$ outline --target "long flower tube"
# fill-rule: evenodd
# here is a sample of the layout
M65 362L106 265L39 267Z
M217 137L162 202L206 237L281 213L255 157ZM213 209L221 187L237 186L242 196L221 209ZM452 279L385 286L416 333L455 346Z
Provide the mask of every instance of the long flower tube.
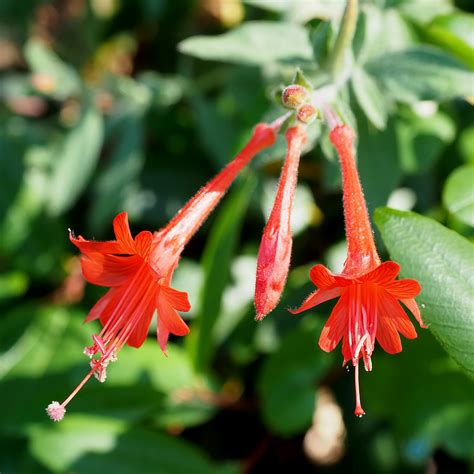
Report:
M118 351L125 345L140 347L146 338L153 315L157 312L157 339L160 347L165 353L169 334L185 336L190 330L177 311L186 312L190 309L187 293L171 288L172 276L184 247L218 203L240 171L261 151L274 143L278 131L285 116L268 125L263 123L256 126L250 139L240 153L214 178L203 187L177 214L163 229L154 233L143 231L133 238L130 231L126 212L117 215L113 223L115 240L104 242L87 240L70 232L70 240L82 252L81 263L84 277L89 283L110 288L106 294L95 304L87 316L86 321L99 319L102 326L101 333L92 336L92 344L83 351L90 359L90 371L68 397L61 403L54 401L47 407L47 414L55 421L60 421L64 416L68 404L93 374L102 383L106 378L106 370L109 363L117 360Z
M354 158L354 133L350 127L340 124L330 116L329 123L333 126L329 137L339 156L343 180L343 199L347 244L347 256L341 275L334 274L322 265L316 265L311 269L310 276L313 282L318 289L309 296L298 309L291 311L296 314L312 308L324 302L335 298L339 299L323 329L319 341L319 346L326 352L332 351L342 339L343 366L350 361L354 367L355 381L356 415L361 416L365 413L362 407L359 386L359 360L363 359L365 370L372 371L371 357L376 340L387 353L394 354L402 350L399 333L409 339L416 338L416 332L400 302L412 313L422 328L426 327L423 323L418 306L414 299L422 291L418 281L411 279L396 280L401 267L395 262L389 261L382 263L377 252L366 206Z
M255 292L256 319L260 320L276 307L286 282L291 258L292 241L291 226L291 211L293 204L297 181L299 162L302 149L307 139L307 134L303 125L296 125L286 131L287 153L279 182L275 200L271 213L263 233L258 253Z

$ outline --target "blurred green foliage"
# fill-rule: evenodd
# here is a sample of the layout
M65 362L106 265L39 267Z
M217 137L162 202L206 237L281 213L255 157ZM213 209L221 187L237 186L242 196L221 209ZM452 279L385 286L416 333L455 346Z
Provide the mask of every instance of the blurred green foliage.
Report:
M455 361L473 373L473 285L474 147L473 16L468 2L441 0L363 0L349 59L339 77L331 77L329 64L344 4L340 1L290 2L246 1L4 0L0 1L0 371L0 469L1 473L88 472L219 473L248 472L426 472L434 466L441 472L472 472L474 461L474 383ZM300 303L310 290L309 265L321 260L336 271L344 257L344 238L338 166L324 125L311 126L311 144L302 160L293 220L295 236L291 276L279 307L261 323L254 323L252 302L257 248L285 150L283 138L259 157L187 248L175 276L175 287L189 292L192 309L191 333L186 340L172 340L166 359L151 336L139 350L125 347L105 384L89 383L75 400L62 424L54 424L43 414L46 404L67 394L88 370L82 350L98 327L81 322L102 291L83 284L75 251L67 239L67 227L89 238L110 239L112 218L120 211L128 210L134 231L159 229L242 146L254 124L282 114L273 97L279 86L290 82L298 66L312 83L331 96L339 113L358 131L358 164L370 211L385 205L418 213L378 210L379 247L402 265L403 275L420 279L424 289L420 299L429 326L415 341L404 341L404 352L394 357L376 351L373 372L362 376L362 394L368 414L361 420L353 418L352 376L341 369L342 355L320 352L316 341L332 306L328 303L299 319L285 310ZM324 455L308 448L310 427L331 433L312 445L329 449ZM321 394L332 393L332 405Z

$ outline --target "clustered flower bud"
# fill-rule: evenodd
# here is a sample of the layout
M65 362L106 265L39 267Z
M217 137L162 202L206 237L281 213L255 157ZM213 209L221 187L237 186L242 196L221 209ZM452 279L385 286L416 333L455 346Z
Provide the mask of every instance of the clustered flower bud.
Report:
M302 86L294 84L286 87L283 91L282 95L282 99L283 105L287 108L292 109L296 109L302 105L309 100L309 95L307 89Z
M313 122L316 118L317 116L317 110L313 105L309 104L305 104L300 106L297 110L296 116L297 120L304 124L309 124Z

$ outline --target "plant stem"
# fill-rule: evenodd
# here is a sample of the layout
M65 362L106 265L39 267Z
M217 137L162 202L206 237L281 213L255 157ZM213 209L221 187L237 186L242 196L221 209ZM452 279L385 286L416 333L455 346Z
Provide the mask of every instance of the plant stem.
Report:
M343 66L347 51L352 41L356 27L358 15L358 0L347 0L345 11L341 23L336 42L330 56L328 66L330 73L334 79L337 77Z

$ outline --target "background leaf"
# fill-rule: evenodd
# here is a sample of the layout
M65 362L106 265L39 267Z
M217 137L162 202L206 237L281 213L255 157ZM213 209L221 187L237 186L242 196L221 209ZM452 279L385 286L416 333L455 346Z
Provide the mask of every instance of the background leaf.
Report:
M392 259L401 265L403 275L416 279L421 283L423 290L418 299L421 304L422 314L430 328L450 355L469 373L474 377L474 350L470 342L474 337L474 323L472 319L472 309L474 305L473 291L474 279L472 271L474 264L474 246L465 239L431 219L407 212L396 211L388 208L376 210L375 220Z
M239 27L221 35L211 37L199 36L189 38L179 43L179 50L183 53L203 59L254 65L261 65L278 61L285 61L312 60L312 48L305 29L292 23L253 21L245 23Z
M474 165L468 164L458 168L451 173L446 182L443 194L443 200L445 207L459 219L474 228Z
M98 161L103 139L103 122L99 113L93 106L86 106L79 121L64 139L54 158L54 167L51 178L48 208L52 215L58 215L71 207L87 185Z
M473 73L470 72L453 58L437 49L420 46L409 50L395 52L383 55L369 62L366 66L368 72L373 75L387 93L396 100L408 103L418 100L445 100L456 97L473 95L474 91Z

